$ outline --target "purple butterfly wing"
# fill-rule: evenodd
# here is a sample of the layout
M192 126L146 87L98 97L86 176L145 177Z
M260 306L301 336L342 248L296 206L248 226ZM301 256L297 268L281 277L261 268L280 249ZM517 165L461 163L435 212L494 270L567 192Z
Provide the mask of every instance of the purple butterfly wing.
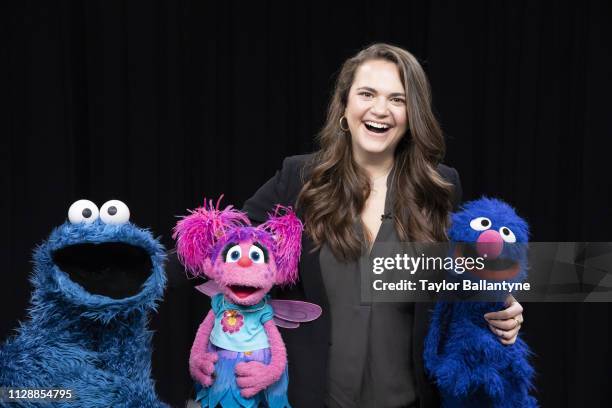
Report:
M284 328L298 328L300 322L308 322L317 319L322 313L321 307L312 303L301 301L289 300L273 299L268 303L273 307L275 316L274 319L277 325Z
M219 286L215 281L211 280L208 281L195 287L197 290L206 295L212 298L212 297L221 292L221 290Z
M287 321L275 316L274 319L276 326L289 329L294 329L298 327L299 327L299 323L298 323Z

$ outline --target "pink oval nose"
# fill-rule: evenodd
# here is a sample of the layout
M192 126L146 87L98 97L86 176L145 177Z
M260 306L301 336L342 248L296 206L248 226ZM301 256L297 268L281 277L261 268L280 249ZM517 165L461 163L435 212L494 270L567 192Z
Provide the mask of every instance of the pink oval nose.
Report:
M497 231L491 230L486 230L479 236L476 242L476 247L477 251L481 256L485 256L489 259L494 259L498 257L501 253L503 249L503 240L501 236Z

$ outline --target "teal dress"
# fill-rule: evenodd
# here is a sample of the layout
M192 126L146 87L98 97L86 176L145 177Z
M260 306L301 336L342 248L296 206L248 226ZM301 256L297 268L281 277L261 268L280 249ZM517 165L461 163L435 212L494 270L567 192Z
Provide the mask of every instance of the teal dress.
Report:
M241 362L258 361L268 365L271 360L271 353L267 336L263 325L273 318L273 310L265 297L258 305L248 306L236 305L228 301L223 294L217 294L212 299L212 309L215 316L215 321L208 346L208 351L217 353L219 358L215 365L215 379L211 387L205 387L196 382L196 400L203 407L243 408L260 407L281 408L290 407L287 397L288 378L287 367L279 380L250 399L242 397L235 378L235 365Z

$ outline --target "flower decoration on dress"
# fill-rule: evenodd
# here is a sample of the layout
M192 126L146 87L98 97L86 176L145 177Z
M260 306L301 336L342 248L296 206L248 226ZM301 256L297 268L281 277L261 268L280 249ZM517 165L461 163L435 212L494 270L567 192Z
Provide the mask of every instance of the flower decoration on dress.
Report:
M242 315L236 310L228 310L224 312L223 317L221 321L222 327L224 332L228 332L230 334L236 333L240 330L244 323L244 319Z

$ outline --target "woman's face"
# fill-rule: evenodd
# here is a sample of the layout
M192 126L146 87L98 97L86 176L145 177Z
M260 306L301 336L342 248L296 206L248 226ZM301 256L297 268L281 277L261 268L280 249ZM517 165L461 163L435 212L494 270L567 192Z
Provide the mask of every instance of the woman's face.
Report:
M400 79L398 68L394 63L384 60L369 60L360 65L356 72L354 80L349 92L345 114L351 135L353 153L358 162L368 161L372 159L392 157L398 143L405 133L407 126L406 99L404 87Z

